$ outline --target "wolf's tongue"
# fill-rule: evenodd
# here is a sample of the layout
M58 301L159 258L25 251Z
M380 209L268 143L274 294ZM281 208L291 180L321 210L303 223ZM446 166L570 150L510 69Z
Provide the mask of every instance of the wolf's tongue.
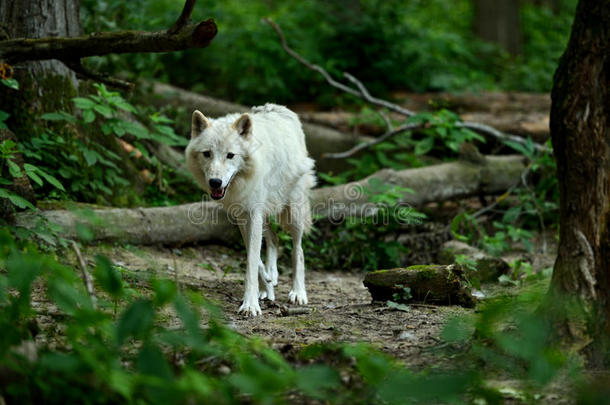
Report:
M223 188L216 188L211 190L211 196L214 197L222 197L223 195Z

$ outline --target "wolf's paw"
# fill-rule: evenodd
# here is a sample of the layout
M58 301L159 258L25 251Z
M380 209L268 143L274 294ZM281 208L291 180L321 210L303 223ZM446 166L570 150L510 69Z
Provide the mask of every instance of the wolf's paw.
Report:
M278 280L279 276L277 268L272 268L274 269L268 269L268 271L267 271L270 276L271 279L270 282L272 285L273 286L277 286L278 284Z
M292 304L305 305L308 303L307 295L305 290L303 289L301 290L291 290L289 293L289 300Z
M247 316L251 316L254 317L259 315L263 315L259 304L258 299L257 299L252 302L250 301L252 300L244 300L243 304L239 308L238 312Z
M262 287L261 285L261 289L259 291L259 298L260 300L267 299L271 301L275 301L275 296L273 284L269 283Z

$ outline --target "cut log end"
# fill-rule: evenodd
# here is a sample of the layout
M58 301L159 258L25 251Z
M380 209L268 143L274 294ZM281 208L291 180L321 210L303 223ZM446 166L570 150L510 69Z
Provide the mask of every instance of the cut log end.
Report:
M389 301L408 303L424 303L438 305L456 305L473 308L477 300L472 296L470 287L464 277L464 271L460 265L419 265L410 267L376 271L367 274L364 280L364 284L369 291L374 301Z

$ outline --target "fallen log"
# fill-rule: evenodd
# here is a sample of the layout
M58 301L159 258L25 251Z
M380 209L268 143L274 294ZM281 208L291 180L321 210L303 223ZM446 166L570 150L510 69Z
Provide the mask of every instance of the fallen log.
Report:
M363 282L365 286L369 291L374 301L391 301L399 303L418 303L442 305L458 305L466 307L474 307L476 301L471 293L471 289L464 276L464 270L458 265L420 265L404 268L399 268L387 270L380 270L368 273Z
M544 112L530 111L526 112L512 111L498 113L482 112L479 111L460 114L460 118L464 121L479 122L497 129L505 133L509 133L523 137L531 137L534 142L543 143L549 138L549 112ZM359 115L354 113L341 111L339 112L298 112L302 119L309 122L329 127L344 132L352 131L361 134L365 134L373 136L379 136L385 133L386 127L380 123L377 125L369 123L358 124L352 129L351 123ZM398 121L403 118L398 114L390 114L390 118Z
M413 193L404 194L401 203L418 207L430 202L443 201L472 196L502 193L519 181L521 174L526 167L526 163L524 157L520 155L508 155L504 156L491 156L483 157L483 164L478 164L466 161L460 161L398 171L390 169L383 169L364 179L342 185L321 188L314 191L312 208L315 215L336 219L345 215L360 216L372 215L376 212L375 205L371 203L365 189L373 178L378 179L385 183L412 189Z
M238 240L239 232L237 227L233 225L220 205L212 202L202 202L169 207L96 209L92 210L56 210L22 213L17 216L15 225L32 229L36 228L42 219L61 227L60 236L69 239L78 239L84 242L96 242L103 241L145 245L156 244L168 244L177 245L197 241L218 241L233 242Z
M378 172L362 180L338 186L315 189L312 194L312 208L314 215L338 222L347 215L361 217L374 215L379 207L369 202L368 197L364 190L370 179L377 178L383 182L412 189L414 193L405 193L402 203L418 207L427 203L477 195L501 193L517 182L526 166L522 156L486 156L483 164L461 161L399 171L387 169ZM78 238L81 225L89 225L93 233L91 241L116 241L135 244L177 244L210 240L236 241L238 234L236 228L220 205L214 202L202 202L168 207L121 209L96 209L84 216L75 211L55 210L19 214L16 219L16 225L35 229L39 215L63 228L62 236L73 239Z
M360 143L370 141L374 138L353 134L343 133L323 126L303 122L303 129L306 135L307 148L310 154L316 161L316 170L326 172L332 171L336 173L349 167L348 163L334 159L323 159L322 154L346 150ZM231 113L248 111L249 107L217 99L185 90L163 83L155 82L152 86L153 93L159 96L163 103L186 108L190 111L198 109L211 117L218 117Z

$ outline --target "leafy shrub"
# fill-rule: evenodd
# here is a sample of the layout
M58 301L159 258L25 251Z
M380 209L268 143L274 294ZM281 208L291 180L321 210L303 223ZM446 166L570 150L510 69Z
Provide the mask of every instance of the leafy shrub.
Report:
M149 166L156 167L160 164L155 157L150 155L143 142L153 141L172 146L185 146L186 139L175 134L169 125L172 121L156 112L147 115L129 103L117 92L110 91L102 84L93 84L98 93L83 97L77 97L73 99L76 110L75 115L62 111L43 114L42 118L50 121L79 126L87 136L77 137L64 135L60 128L56 130L49 129L39 135L35 135L20 144L23 154L27 160L33 161L68 184L68 188L60 193L50 190L46 196L64 199L71 198L86 202L107 203L111 201L122 206L128 203L125 198L134 200L135 194L129 189L132 184L126 176L126 167L122 158L118 153L119 148L116 139L126 137L136 148L132 155L139 153ZM145 126L128 118L127 113L131 114L149 124Z

